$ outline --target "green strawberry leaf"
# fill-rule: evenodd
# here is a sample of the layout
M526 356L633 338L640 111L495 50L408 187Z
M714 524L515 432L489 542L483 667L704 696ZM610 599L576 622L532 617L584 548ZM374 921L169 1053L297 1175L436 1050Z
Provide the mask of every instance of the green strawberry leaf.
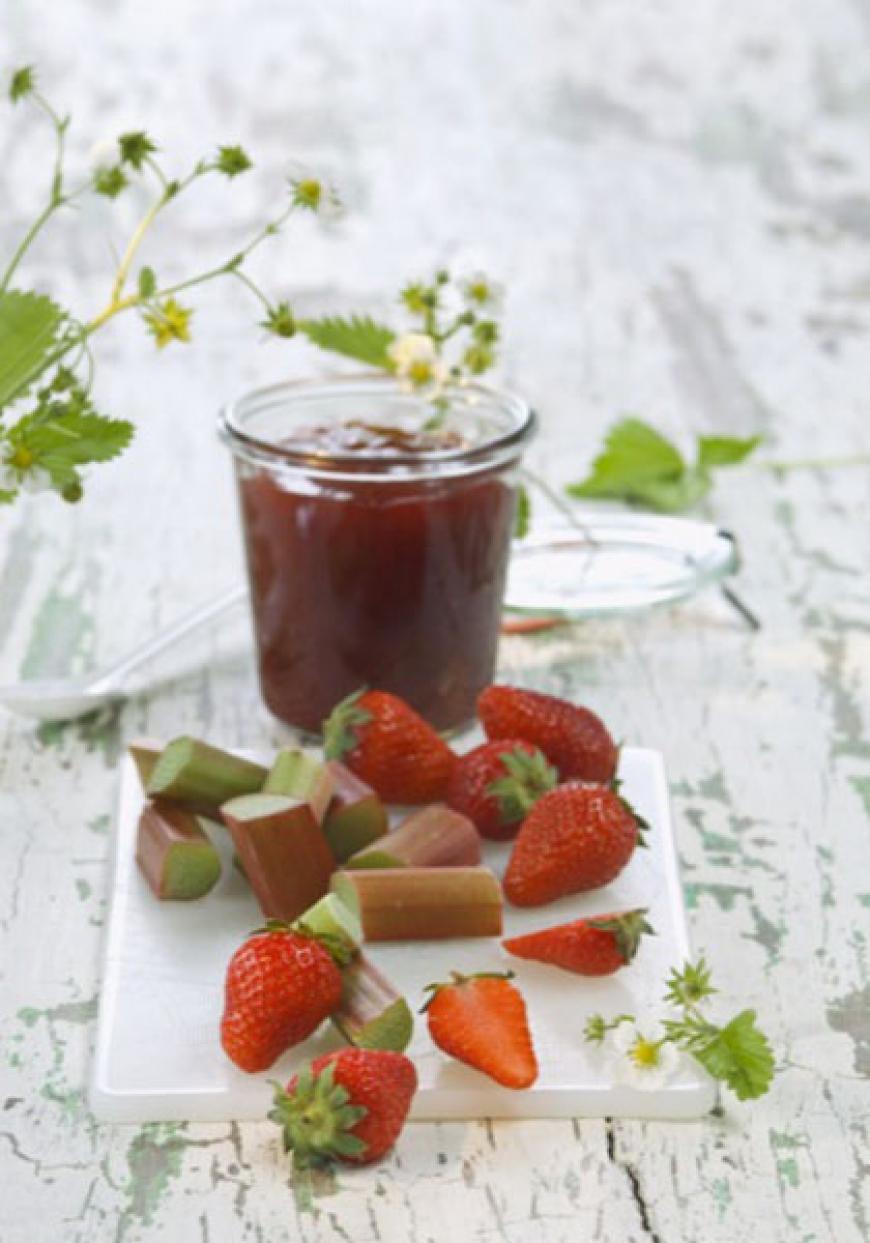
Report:
M607 434L603 450L594 461L591 472L583 481L568 485L566 491L573 496L583 498L633 499L638 488L645 484L679 480L686 470L686 464L678 449L652 427L636 418L626 418L612 427Z
M738 464L746 459L762 442L762 437L757 435L747 438L712 436L701 436L698 440L698 468L704 469Z
M44 369L49 356L57 343L59 331L65 317L62 309L49 298L35 293L13 290L0 293L0 410L13 398L25 394Z
M739 1100L753 1099L763 1095L768 1089L774 1073L774 1058L766 1037L755 1025L755 1010L744 1010L717 1032L709 1042L691 1049L691 1053L713 1077L724 1082L732 1089Z
M710 492L713 482L711 471L721 467L735 465L746 459L761 441L761 437L739 438L723 436L702 436L697 439L697 461L692 465L687 463L675 445L654 428L637 418L627 418L614 425L607 434L603 450L594 461L589 475L579 482L567 485L566 492L572 497L620 500L667 513L674 513L689 509Z
M386 370L392 370L388 350L395 337L392 330L367 316L353 315L348 319L337 316L313 320L300 320L296 327L321 349L344 355Z

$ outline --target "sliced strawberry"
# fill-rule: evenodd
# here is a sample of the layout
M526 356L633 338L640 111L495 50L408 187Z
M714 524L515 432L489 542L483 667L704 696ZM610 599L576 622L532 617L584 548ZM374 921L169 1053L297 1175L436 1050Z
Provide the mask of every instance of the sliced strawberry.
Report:
M517 1089L529 1087L537 1078L538 1069L529 1029L525 1002L519 991L510 981L514 973L484 973L468 976L453 972L451 982L429 985L432 995L426 1004L429 1032L436 1045L451 1056L479 1070L506 1087Z
M643 936L655 932L646 919L646 908L577 920L504 940L502 944L512 955L553 965L574 973L587 976L599 976L611 974L632 961Z

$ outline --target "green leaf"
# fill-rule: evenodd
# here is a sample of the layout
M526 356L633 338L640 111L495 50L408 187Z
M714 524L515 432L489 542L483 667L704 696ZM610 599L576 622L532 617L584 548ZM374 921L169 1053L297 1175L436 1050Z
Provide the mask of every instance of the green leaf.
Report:
M595 497L621 499L633 499L639 496L638 490L651 483L658 485L679 480L686 470L685 462L677 448L651 426L635 418L627 418L614 425L607 434L603 451L598 455L587 478L578 483L568 485L566 491L573 496L586 498Z
M336 316L313 320L301 320L296 325L311 341L322 349L347 356L386 370L391 370L388 348L395 338L393 331L387 327L377 323L369 317L353 315L349 319Z
M712 436L701 436L698 440L698 467L702 469L733 465L743 462L758 446L763 438L757 435L747 438Z
M628 418L614 425L607 434L604 449L595 460L590 474L583 481L566 486L567 494L580 498L602 498L626 501L664 512L678 512L691 508L710 491L713 482L710 469L736 464L745 459L760 442L759 436L745 439L714 436L699 438L696 464L688 465L674 444L649 425L635 418Z
M149 266L144 266L140 271L138 277L138 293L141 298L147 299L152 297L156 291L157 287L157 279L154 270Z
M774 1071L774 1058L766 1037L755 1025L755 1010L745 1010L735 1017L704 1046L692 1049L692 1054L713 1077L726 1083L740 1100L757 1098L768 1090Z
M47 297L28 292L9 291L0 293L0 410L13 398L24 394L44 368L49 357L57 343L58 335L64 316L62 309Z
M10 100L14 103L32 93L36 86L35 67L31 65L25 65L14 71L11 78L8 92Z
M528 491L524 485L520 485L517 489L517 498L514 531L514 538L520 540L526 537L529 530L531 515L531 503Z
M625 494L625 498L661 512L671 513L684 511L692 506L709 492L712 486L712 480L707 472L694 468L686 470L682 476L676 479L653 479L639 482Z

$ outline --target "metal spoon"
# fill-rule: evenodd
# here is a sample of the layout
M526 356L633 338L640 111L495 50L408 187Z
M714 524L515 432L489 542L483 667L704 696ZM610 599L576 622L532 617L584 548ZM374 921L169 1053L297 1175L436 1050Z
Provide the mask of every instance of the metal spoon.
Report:
M51 721L71 720L88 714L108 704L122 700L129 691L129 676L142 665L192 631L224 614L248 598L245 587L234 587L215 599L185 615L167 629L156 635L109 668L81 678L34 680L0 687L0 704L12 711L38 720Z

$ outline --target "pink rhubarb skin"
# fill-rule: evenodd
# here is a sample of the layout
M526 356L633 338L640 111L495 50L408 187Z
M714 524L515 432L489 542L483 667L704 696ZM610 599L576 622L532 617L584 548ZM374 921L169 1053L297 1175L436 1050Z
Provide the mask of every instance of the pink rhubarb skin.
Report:
M481 842L475 826L469 818L440 804L436 804L421 809L410 815L394 830L349 858L344 866L351 869L367 867L445 867L474 866L481 862Z

